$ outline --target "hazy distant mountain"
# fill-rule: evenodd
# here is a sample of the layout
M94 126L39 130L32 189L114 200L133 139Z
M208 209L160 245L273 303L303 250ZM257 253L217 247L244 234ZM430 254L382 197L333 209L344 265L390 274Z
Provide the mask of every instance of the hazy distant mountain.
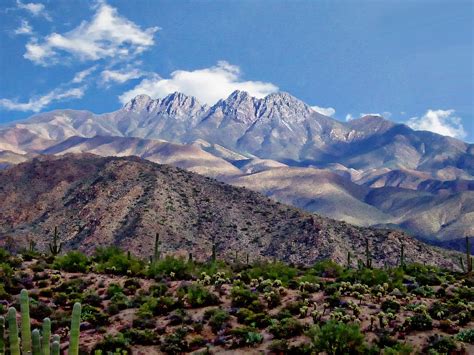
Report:
M91 155L69 155L58 158L42 157L0 172L0 198L2 205L0 212L0 243L7 235L16 239L16 245L26 245L28 238L36 239L39 249L46 249L52 232L56 225L66 249L80 249L91 253L97 246L114 244L143 256L150 255L156 232L160 234L163 252L168 253L192 254L197 260L210 258L214 237L220 258L233 258L237 251L242 258L247 252L251 258L275 258L299 264L311 264L320 259L329 258L344 263L349 250L355 261L365 255L365 243L368 239L375 266L396 265L399 261L400 247L405 244L405 261L432 264L452 268L459 268L453 254L430 247L400 232L363 228L309 214L293 207L283 205L251 190L231 186L203 176L165 165L159 165L134 157L116 158L102 158Z
M441 242L474 235L472 228L474 165L474 145L430 132L417 131L375 115L370 115L347 122L341 122L318 113L305 103L286 93L275 93L259 100L242 91L236 91L227 98L210 107L199 103L195 98L178 93L154 100L145 95L139 95L116 112L98 115L86 111L60 110L39 114L0 129L0 168L20 162L34 154L64 154L70 152L89 152L104 156L136 155L155 162L171 164L262 192L280 201L331 217L360 225L397 225L423 238Z

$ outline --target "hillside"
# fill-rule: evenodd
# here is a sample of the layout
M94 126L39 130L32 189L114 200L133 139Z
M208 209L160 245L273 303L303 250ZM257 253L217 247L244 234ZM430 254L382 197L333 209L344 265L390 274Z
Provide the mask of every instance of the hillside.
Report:
M394 225L423 240L438 244L463 248L465 236L473 236L472 224L474 180L474 145L430 132L415 130L377 115L368 115L344 123L318 113L305 103L289 94L282 92L271 94L263 98L256 98L243 91L236 91L212 106L203 105L195 98L178 92L159 99L153 99L146 95L139 95L116 111L99 115L88 111L62 110L41 113L0 128L0 169L28 160L35 155L44 154L91 153L103 156L124 156L133 155L161 164L169 164L232 184L263 193L281 202L335 219L362 226ZM379 201L386 194L386 201Z
M274 258L298 264L311 264L320 259L329 258L344 263L350 250L354 262L365 257L365 243L368 238L375 265L398 264L401 244L404 243L406 260L458 269L458 259L450 260L447 252L432 248L400 232L357 227L307 213L293 207L283 205L250 190L235 187L167 165L160 165L134 157L118 157L101 158L90 154L76 155L69 154L59 157L40 157L0 172L0 198L2 205L0 212L0 239L5 243L13 241L17 247L26 246L28 239L36 240L40 249L45 250L56 225L66 249L78 249L91 253L97 246L113 244L143 256L150 256L155 234L159 232L164 252L185 255L191 252L197 259L209 259L214 240L220 257L227 258L248 253L251 258Z

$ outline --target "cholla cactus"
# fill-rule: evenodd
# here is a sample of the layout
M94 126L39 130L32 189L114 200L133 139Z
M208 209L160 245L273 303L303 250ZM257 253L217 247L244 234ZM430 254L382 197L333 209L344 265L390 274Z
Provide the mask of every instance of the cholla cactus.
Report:
M311 317L313 318L313 322L316 323L318 323L320 320L323 314L321 311L317 310L313 310L311 313Z
M299 311L300 317L306 317L306 316L308 312L308 307L309 306L305 305L301 307L300 307Z

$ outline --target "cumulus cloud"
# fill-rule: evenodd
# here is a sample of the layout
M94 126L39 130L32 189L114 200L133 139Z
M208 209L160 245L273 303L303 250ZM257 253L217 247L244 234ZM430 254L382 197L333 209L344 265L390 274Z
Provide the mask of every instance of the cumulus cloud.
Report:
M14 30L14 34L19 35L31 35L33 32L33 30L31 26L27 20L22 20L21 22L21 26Z
M102 71L101 75L101 79L104 84L109 84L107 83L113 82L121 84L133 79L141 78L145 74L141 70L134 68L132 69L110 70L106 70Z
M93 18L89 21L84 21L77 27L70 31L63 34L57 33L52 33L41 39L33 39L26 46L25 58L41 65L48 65L58 63L61 55L65 54L83 61L95 61L106 58L119 59L128 59L150 48L154 43L154 34L159 27L151 27L144 30L128 19L119 15L117 9L102 1L97 4Z
M23 103L8 99L0 99L0 107L7 110L18 111L27 111L38 112L48 105L53 102L66 100L67 99L81 98L84 94L85 90L85 87L77 87L79 88L61 89L56 89L44 95L33 98L28 101Z
M325 108L323 107L315 106L311 106L312 109L317 112L323 115L331 117L335 114L336 110L334 108L330 107Z
M81 83L97 69L97 66L93 66L89 68L79 72L75 74L75 75L72 81L70 82L75 83Z
M455 110L451 109L447 110L433 110L429 109L422 117L412 117L407 121L407 125L413 129L429 131L443 135L461 139L465 138L467 134L465 131L460 117L455 116Z
M44 5L40 3L24 3L19 0L16 1L18 9L25 10L27 11L32 15L36 17L42 16L43 17L49 21L51 21L52 20L50 16L47 12Z
M245 81L241 80L241 73L239 67L228 63L224 61L220 61L213 67L191 71L180 70L172 72L170 78L165 79L156 74L152 74L148 77L144 79L134 88L122 94L119 98L122 103L126 103L139 94L146 94L155 98L160 98L174 92L180 92L195 97L201 102L211 105L215 103L220 99L226 98L235 90L247 91L251 95L260 98L274 92L278 91L278 87L271 83L256 81Z

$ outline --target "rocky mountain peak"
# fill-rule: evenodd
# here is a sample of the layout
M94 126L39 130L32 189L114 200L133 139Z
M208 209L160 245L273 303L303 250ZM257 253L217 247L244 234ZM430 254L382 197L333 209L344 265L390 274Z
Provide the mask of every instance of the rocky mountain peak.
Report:
M273 117L284 118L288 121L298 121L314 114L314 112L311 107L295 97L285 92L276 92L268 95L264 98L260 100L257 115L260 117Z
M123 109L127 111L141 112L142 111L148 109L148 108L154 101L151 97L145 94L142 94L137 96L130 101L124 105Z

